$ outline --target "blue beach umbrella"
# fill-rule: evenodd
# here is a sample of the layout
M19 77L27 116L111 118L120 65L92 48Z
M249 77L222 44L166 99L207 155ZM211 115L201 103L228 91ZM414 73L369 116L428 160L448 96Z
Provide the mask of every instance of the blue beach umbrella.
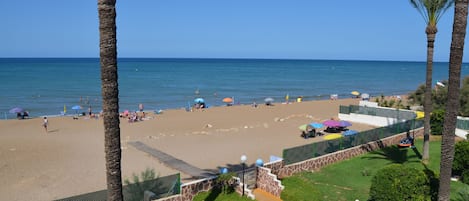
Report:
M203 98L197 98L193 100L195 101L193 102L198 103L204 103L205 102Z
M317 129L324 127L325 126L321 123L314 122L312 123L309 124L314 128Z
M75 105L74 107L73 105L71 109L75 110L79 110L83 108L79 105Z
M74 107L73 105L71 109L75 110L75 113L77 113L79 109L80 110L83 108L79 105L75 105Z

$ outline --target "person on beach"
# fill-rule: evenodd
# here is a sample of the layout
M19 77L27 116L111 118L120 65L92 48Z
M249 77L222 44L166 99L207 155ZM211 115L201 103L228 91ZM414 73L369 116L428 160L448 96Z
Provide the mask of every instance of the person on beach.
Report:
M141 102L138 106L140 112L143 112L144 108L144 106Z
M91 104L88 109L88 113L91 118L92 114Z
M48 128L47 130L48 125L48 121L47 117L44 117L43 120L43 127L44 127L46 132L48 132Z

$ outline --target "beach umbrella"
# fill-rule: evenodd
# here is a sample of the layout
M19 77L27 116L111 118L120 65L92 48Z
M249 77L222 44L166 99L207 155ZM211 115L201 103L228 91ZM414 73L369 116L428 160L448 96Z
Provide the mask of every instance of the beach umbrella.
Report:
M11 109L10 108L9 113L20 113L24 111L24 109L19 107L16 107Z
M79 105L75 105L74 107L73 105L71 109L75 110L79 110L83 108Z
M193 102L198 103L204 103L205 102L203 98L197 98L193 100L195 101Z
M309 124L314 128L317 129L324 127L325 126L321 123L314 122L312 123Z
M339 126L342 127L348 127L352 125L350 122L344 120L340 120L342 121L339 121Z
M352 91L351 94L355 96L361 95L360 94L360 92L356 91Z
M340 123L338 121L332 120L327 120L323 122L323 125L330 127L336 127L340 126Z
M83 108L79 105L75 105L74 107L73 105L71 109L75 110L75 113L78 113L78 110L81 110Z
M358 131L354 130L348 130L344 132L343 133L344 136L349 136L358 134Z
M370 97L371 96L367 93L363 93L362 95L361 93L361 98L365 100L369 99Z
M269 97L264 99L265 103L271 103L275 100L273 98Z
M233 101L233 99L229 97L227 97L223 99L222 102L227 103L232 103Z
M303 131L307 131L306 130L308 126L308 124L304 124L298 127L298 128Z

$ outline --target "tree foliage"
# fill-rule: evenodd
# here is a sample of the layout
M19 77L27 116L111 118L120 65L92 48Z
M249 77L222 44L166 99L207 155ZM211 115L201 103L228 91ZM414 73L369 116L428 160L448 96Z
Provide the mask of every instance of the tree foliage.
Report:
M373 178L370 190L370 201L377 201L386 200L391 201L414 200L419 200L423 201L431 199L431 193L430 182L427 176L423 171L401 165L402 164L393 164L383 168L379 170Z
M460 141L456 143L455 148L455 152L453 164L452 169L452 174L462 176L462 179L463 183L469 184L469 155L469 141L465 140L464 141ZM464 174L465 172L466 170L466 174Z
M448 81L441 81L445 86L436 86L432 91L432 97L433 109L436 110L441 109L445 109L447 100L448 86ZM463 79L460 91L460 107L458 115L468 117L469 115L469 75ZM424 105L424 97L425 85L421 84L415 91L408 94L409 103L412 105Z
M441 109L437 109L432 112L430 120L431 126L431 134L434 135L442 135L443 129L444 120L445 110Z
M460 112L459 112L461 116L469 116L469 76L468 76L464 78L463 81L460 93Z

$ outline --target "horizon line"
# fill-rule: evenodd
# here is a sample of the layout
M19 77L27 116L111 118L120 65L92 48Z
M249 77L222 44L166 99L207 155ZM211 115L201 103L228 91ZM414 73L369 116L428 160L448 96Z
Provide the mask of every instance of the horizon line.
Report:
M296 58L250 58L234 57L230 58L214 57L213 58L207 57L117 57L118 61L120 59L188 59L192 59L197 60L195 59L218 60L287 60L310 61L367 61L374 62L372 61L404 62L427 62L420 60L390 60L382 59L384 60L374 59L318 59ZM101 57L0 57L0 59L98 59ZM434 60L433 62L445 63L449 63L448 61L444 61ZM467 64L469 62L462 62Z

